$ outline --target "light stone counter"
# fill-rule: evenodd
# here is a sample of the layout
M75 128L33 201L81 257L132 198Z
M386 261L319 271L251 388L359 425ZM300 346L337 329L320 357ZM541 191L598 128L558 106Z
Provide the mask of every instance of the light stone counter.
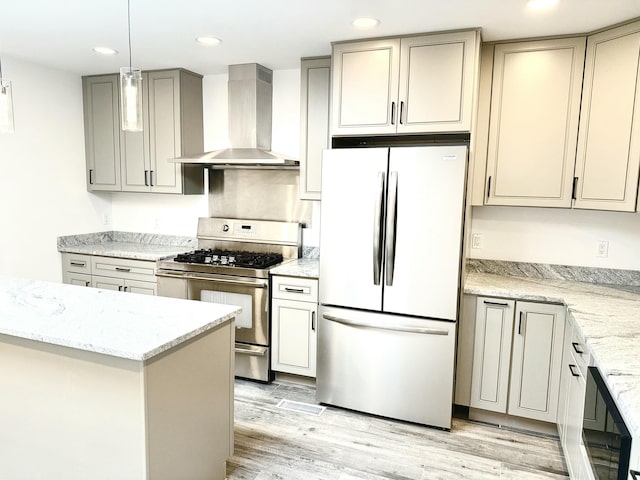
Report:
M287 276L319 279L319 259L315 258L301 258L292 260L270 270L270 274Z
M155 261L197 248L197 238L188 237L142 233L111 231L58 237L57 242L58 251L62 252L133 259Z
M640 438L640 357L637 353L640 343L640 293L636 287L610 286L560 280L504 276L482 273L469 273L465 279L464 294L478 295L565 304L575 320L593 356L595 364L603 375L612 394L634 438Z
M0 276L0 334L11 336L134 360L147 360L235 317L241 311L238 307L160 297L85 288L62 284Z

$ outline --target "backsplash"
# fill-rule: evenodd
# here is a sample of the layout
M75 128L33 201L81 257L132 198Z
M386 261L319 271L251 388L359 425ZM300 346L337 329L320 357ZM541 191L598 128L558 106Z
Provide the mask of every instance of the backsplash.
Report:
M193 237L180 236L160 234L113 231L107 231L105 232L99 232L58 237L57 240L57 245L59 249L64 247L99 244L106 242L138 243L143 244L183 247L188 250L197 248L197 239Z
M302 258L314 259L318 259L320 254L320 252L319 247L311 246L303 246L302 250Z
M599 284L630 286L640 286L640 271L616 269L546 264L505 261L497 260L468 259L466 265L466 273L484 273L508 276L563 280Z

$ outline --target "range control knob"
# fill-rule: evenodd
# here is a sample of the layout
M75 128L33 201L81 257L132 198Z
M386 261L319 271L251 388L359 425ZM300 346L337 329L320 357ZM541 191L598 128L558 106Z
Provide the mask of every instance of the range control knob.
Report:
M230 228L228 224L224 224L222 230L223 228L223 232L227 232L231 229Z

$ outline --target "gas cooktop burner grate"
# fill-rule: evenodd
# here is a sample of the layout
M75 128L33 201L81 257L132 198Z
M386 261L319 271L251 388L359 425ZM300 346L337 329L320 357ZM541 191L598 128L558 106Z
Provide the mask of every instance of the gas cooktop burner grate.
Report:
M174 260L178 262L222 266L231 266L263 269L280 263L284 260L282 254L276 253L262 253L208 249L197 250L177 255Z

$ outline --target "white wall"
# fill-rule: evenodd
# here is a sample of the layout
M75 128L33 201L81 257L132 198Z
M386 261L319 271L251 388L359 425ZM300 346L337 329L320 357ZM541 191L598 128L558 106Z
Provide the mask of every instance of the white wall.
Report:
M640 270L640 214L566 209L485 206L473 208L471 229L473 233L481 234L482 249L468 249L468 256L473 258L611 268ZM604 258L597 257L597 243L602 240L609 241L608 257Z
M60 258L56 248L56 236L105 230L102 221L104 215L111 216L110 194L89 194L86 190L81 80L79 76L43 67L16 59L2 56L4 78L13 82L15 134L0 134L0 162L3 166L0 181L0 210L2 221L0 240L0 274L6 274L53 281L61 280Z

